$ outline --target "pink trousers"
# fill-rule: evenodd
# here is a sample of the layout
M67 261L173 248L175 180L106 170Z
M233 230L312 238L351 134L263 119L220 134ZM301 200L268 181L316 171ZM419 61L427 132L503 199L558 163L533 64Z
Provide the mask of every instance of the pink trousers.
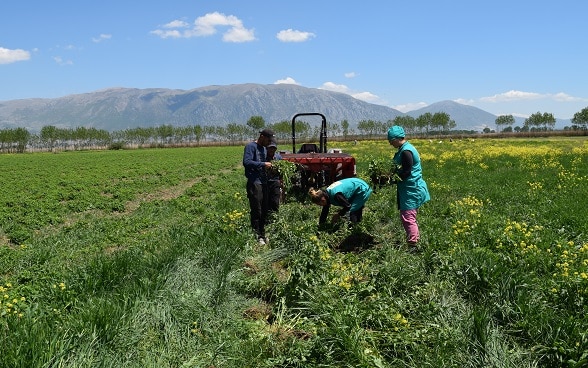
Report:
M412 209L410 210L401 210L400 213L401 221L406 233L406 239L408 243L417 243L419 240L419 230L417 220L416 220L418 209Z

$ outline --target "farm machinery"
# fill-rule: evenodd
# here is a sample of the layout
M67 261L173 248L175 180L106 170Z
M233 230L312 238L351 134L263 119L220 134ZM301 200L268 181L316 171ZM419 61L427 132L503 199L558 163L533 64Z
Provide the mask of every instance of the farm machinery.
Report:
M339 150L332 150L327 153L327 124L325 116L320 113L297 113L292 118L292 153L281 153L282 159L296 164L297 169L295 177L292 180L292 190L302 192L299 194L305 194L311 187L318 188L328 185L338 180L356 176L356 163L354 157ZM321 127L318 145L309 143L300 144L300 149L296 150L296 119L305 116L317 116L321 118Z

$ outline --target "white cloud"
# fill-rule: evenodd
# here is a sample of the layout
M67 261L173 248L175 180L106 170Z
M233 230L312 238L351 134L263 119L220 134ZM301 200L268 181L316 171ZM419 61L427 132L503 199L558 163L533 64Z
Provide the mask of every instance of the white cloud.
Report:
M349 72L344 74L345 78L354 78L358 75L354 72Z
M187 28L191 25L190 24L184 21L180 20L174 20L164 25L163 28L169 28L167 29L178 28Z
M97 37L92 38L92 41L96 43L102 42L102 41L111 39L112 35L108 34L101 34Z
M419 102L415 103L409 103L396 105L391 107L395 109L404 113L422 108L428 106L428 104L424 102Z
M559 118L570 118L573 114L569 109L579 109L584 104L588 102L588 98L572 96L564 92L554 93L545 93L527 92L515 90L510 91L488 97L483 97L472 103L472 104L484 109L495 110L493 113L497 115L503 115L510 114L514 116L527 117L534 111L542 111L546 110L552 112Z
M359 100L370 103L381 104L385 103L380 99L380 97L370 92L364 91L366 92L357 92L353 91L345 85L341 84L336 84L332 82L326 82L318 89L322 89L347 94Z
M496 102L528 101L542 99L550 100L558 102L575 102L588 101L588 99L579 97L575 97L563 92L561 92L554 94L543 94L532 92L528 92L512 90L507 92L488 97L483 97L478 100L485 102L498 103Z
M380 103L381 99L377 95L373 94L370 92L361 92L359 93L352 93L351 96L355 98L366 102L373 103Z
M588 101L588 99L584 98L577 97L571 96L565 93L561 92L556 94L550 95L553 99L554 100L560 102L567 102Z
M232 15L228 16L217 12L209 13L203 16L197 18L194 23L195 26L193 30L195 35L204 36L215 34L217 31L216 27L221 26L242 27L242 23L239 19Z
M310 32L306 32L290 29L286 29L288 30L283 30L277 33L276 37L283 42L304 42L310 39L315 37L315 34Z
M573 96L564 92L552 93L542 93L517 90L511 90L490 96L473 99L456 99L455 102L476 107L498 116L503 115L511 115L526 118L536 112L545 111L553 113L556 118L563 119L569 119L577 111L588 103L588 98Z
M30 59L30 52L20 49L7 49L0 46L0 64L8 64L20 61L25 61Z
M352 95L351 94L350 89L345 85L340 84L336 84L332 82L326 82L318 89L322 89L337 92L343 93Z
M180 31L176 30L163 30L159 29L157 30L151 31L151 33L164 39L169 38L179 38L184 37L183 35Z
M471 99L467 99L459 98L452 101L454 101L454 102L466 105L472 105L476 102L475 101Z
M55 56L57 57L53 57L53 60L58 64L62 66L71 65L73 65L73 61L69 60L65 60L61 57L59 56Z
M510 91L492 96L488 97L484 97L480 98L480 101L487 102L506 102L511 101L530 100L534 100L542 98L545 96L538 93L518 91L514 90L510 90Z
M233 27L223 34L223 41L227 42L231 42L238 43L251 41L255 40L255 38L253 30L246 29L242 27Z
M273 84L291 84L300 85L294 79L290 77L286 77L285 79L278 80Z
M241 20L233 15L227 15L217 12L213 12L197 18L194 22L194 25L191 29L189 23L182 20L175 20L166 24L159 29L150 32L161 38L181 38L204 37L213 35L217 33L217 28L222 27L229 27L223 34L223 41L236 43L247 42L255 40L254 30L245 28Z

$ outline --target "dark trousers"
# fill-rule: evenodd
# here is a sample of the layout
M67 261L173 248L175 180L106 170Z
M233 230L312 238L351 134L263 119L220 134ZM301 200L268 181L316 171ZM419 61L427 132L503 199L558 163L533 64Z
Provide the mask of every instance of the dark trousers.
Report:
M363 205L361 208L356 211L350 212L349 216L350 218L351 223L354 224L358 223L362 220L362 216L364 207Z
M280 204L281 200L281 184L279 180L269 180L267 186L266 207L267 211L267 215L266 222L270 220L272 215L276 215L279 209Z
M363 210L365 206L362 206L362 207L355 211L349 212L349 219L351 224L356 224L360 222L362 220ZM323 224L327 221L330 208L330 203L329 205L322 207L321 214L319 220L319 224Z
M264 200L267 190L267 185L263 184L258 184L248 181L246 186L248 201L249 199L251 227L258 237L265 237L265 227L267 211Z

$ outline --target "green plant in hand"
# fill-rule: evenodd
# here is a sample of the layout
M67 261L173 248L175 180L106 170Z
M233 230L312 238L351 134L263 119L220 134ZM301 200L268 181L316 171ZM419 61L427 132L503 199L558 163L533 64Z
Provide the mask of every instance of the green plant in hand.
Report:
M368 175L373 185L378 185L380 186L393 183L401 180L397 173L399 169L399 167L389 160L391 159L379 157L371 157L368 163Z
M277 170L283 182L284 186L284 190L289 191L292 186L292 178L296 175L297 171L297 165L292 162L284 160L273 160L272 163L272 168Z

